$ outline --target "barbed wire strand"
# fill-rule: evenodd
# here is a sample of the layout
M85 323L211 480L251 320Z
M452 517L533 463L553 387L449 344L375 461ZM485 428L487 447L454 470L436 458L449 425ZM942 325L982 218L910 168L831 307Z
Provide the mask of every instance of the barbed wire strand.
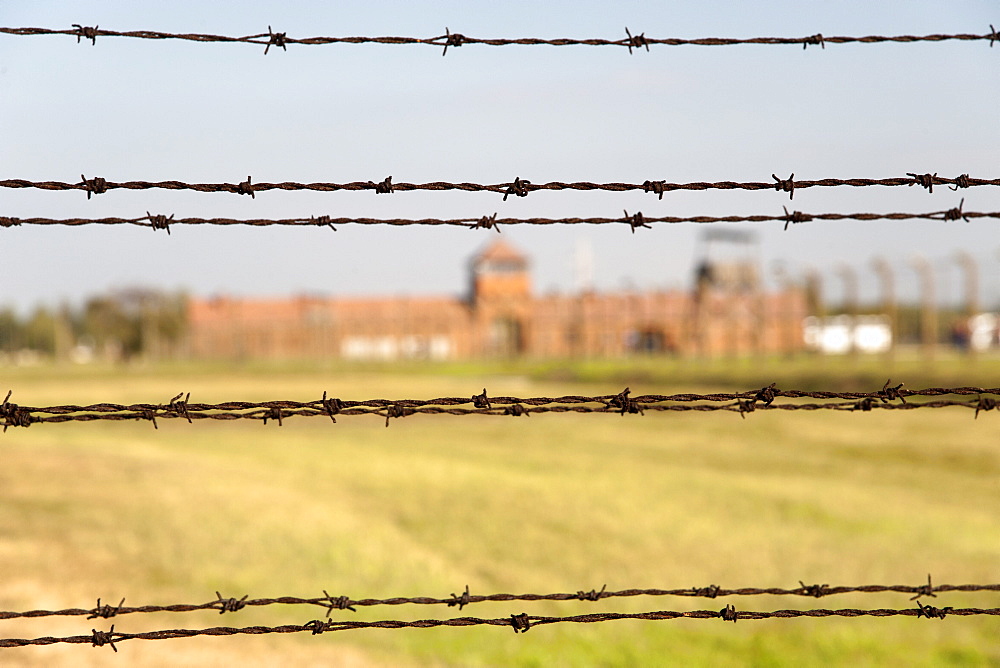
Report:
M445 34L427 38L391 36L370 37L362 36L323 36L300 38L289 37L286 32L276 32L268 25L268 32L242 36L233 36L193 33L174 33L142 30L136 31L118 31L74 24L70 29L56 29L29 27L0 27L0 33L15 36L64 35L96 44L97 37L120 37L153 40L179 40L201 42L246 43L265 46L264 54L268 54L271 46L287 51L287 45L371 44L394 45L422 44L443 48L442 55L446 55L449 47L457 48L467 45L506 46L614 46L627 48L629 53L656 45L679 46L787 45L818 46L825 49L825 44L850 44L939 42L952 41L989 41L992 48L994 41L1000 41L1000 36L991 24L990 32L985 34L958 33L954 34L838 36L825 36L820 33L800 37L706 38L663 38L647 37L644 32L634 34L626 27L624 37L618 39L576 38L479 38L451 32L447 27Z
M470 397L444 397L432 399L375 399L352 401L327 396L311 401L280 400L260 402L232 401L217 403L190 403L190 393L180 393L167 403L64 405L43 407L23 406L10 402L11 390L0 407L0 420L5 432L8 427L26 427L36 423L107 420L149 420L157 429L157 419L216 420L272 420L282 425L284 419L295 416L327 416L335 423L338 415L375 415L385 419L385 427L393 419L418 414L458 415L528 416L538 413L567 413L641 414L647 411L707 412L724 411L744 414L758 411L835 410L849 412L879 410L912 410L922 408L962 407L974 410L976 419L980 412L994 410L1000 406L1000 400L987 395L1000 395L1000 388L962 387L938 387L906 391L901 383L893 387L888 380L882 389L874 392L846 392L782 390L772 384L757 390L733 393L653 395L630 396L629 387L614 395L545 397L489 397L486 390ZM964 396L976 395L975 399L907 402L905 397L940 397L949 395ZM827 403L773 403L777 397L822 399Z
M498 233L503 225L604 225L619 224L628 226L633 230L653 224L784 222L787 230L788 225L821 220L836 221L923 220L950 221L986 218L1000 218L1000 212L976 212L963 210L964 199L957 207L943 211L920 213L807 213L798 210L778 215L719 216L692 216L686 217L668 216L650 217L638 212L617 218L601 217L537 218L498 218L496 213L490 216L444 219L432 218L410 219L395 218L389 219L334 217L325 215L295 218L265 219L201 218L197 217L177 218L163 214L149 214L135 218L72 218L56 219L40 217L23 218L0 216L0 227L8 228L24 225L50 226L119 225L132 225L170 232L173 225L252 226L257 227L278 226L328 227L336 231L337 225L438 226L454 226L472 229L495 229Z
M801 584L796 588L744 588L728 589L715 585L675 589L647 589L633 588L610 592L606 587L573 593L523 594L500 593L483 595L470 594L468 585L462 594L453 593L447 598L425 597L404 597L351 599L347 596L332 596L324 590L324 596L309 598L289 596L249 599L224 598L216 591L216 599L200 604L184 604L124 606L124 598L116 605L102 604L99 597L95 608L70 608L58 610L0 611L0 620L57 616L85 616L89 619L102 618L107 619L123 615L139 613L178 613L204 611L235 612L244 608L280 605L310 605L326 608L328 618L334 610L356 611L355 607L395 606L407 604L422 605L444 605L462 610L466 605L485 602L596 601L613 598L677 596L715 599L721 597L770 595L816 598L852 593L896 593L915 594L909 600L916 600L924 596L935 597L940 592L971 592L1000 591L1000 584L932 585L930 575L926 585L886 585L830 586L826 584Z
M874 179L866 178L802 180L794 180L794 174L784 180L772 174L773 182L739 182L733 181L672 183L662 180L631 183L558 182L536 183L516 177L511 183L489 184L462 182L392 183L392 175L380 182L360 181L341 183L313 182L252 183L252 177L241 183L188 183L181 181L136 181L112 182L101 177L87 178L82 175L80 182L34 181L19 179L0 180L0 187L17 189L32 188L50 191L80 190L86 192L88 198L115 189L140 190L158 189L232 193L254 197L256 192L275 190L332 192L341 191L374 191L378 194L390 194L397 191L439 191L492 192L502 194L505 201L510 196L525 197L531 192L543 190L606 191L616 192L639 191L656 194L661 200L664 193L672 191L735 190L773 190L787 192L793 198L795 190L816 187L868 187L873 186L894 187L918 185L932 193L935 185L946 185L955 190L977 186L1000 186L1000 179L971 178L967 173L954 178L939 177L936 173L910 173L905 177Z
M515 633L524 633L534 627L558 623L594 623L623 620L665 621L677 619L720 619L724 621L757 620L763 619L889 617L901 616L942 620L948 616L975 616L979 615L1000 616L1000 608L959 608L924 605L918 602L916 608L896 609L831 609L752 611L738 610L731 604L720 610L668 611L656 611L639 613L593 613L562 617L529 615L525 613L513 614L506 618L488 618L462 617L446 619L427 619L411 621L391 620L370 621L314 620L301 625L233 627L214 627L199 629L173 629L131 633L116 631L113 624L108 632L93 629L91 635L26 639L0 639L0 648L60 644L90 644L95 647L109 646L117 653L116 643L137 639L148 640L160 640L206 636L257 635L309 632L315 636L326 632L373 628L386 629L489 626L511 627Z

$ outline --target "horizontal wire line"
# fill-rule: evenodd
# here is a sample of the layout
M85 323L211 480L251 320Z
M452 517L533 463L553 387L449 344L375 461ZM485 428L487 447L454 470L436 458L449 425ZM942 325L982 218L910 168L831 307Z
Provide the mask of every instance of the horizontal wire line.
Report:
M306 402L283 400L260 402L231 401L220 403L192 403L181 393L165 404L118 404L64 405L43 407L23 406L10 402L11 390L0 407L0 422L4 429L38 423L109 420L148 420L157 428L156 418L199 420L273 420L282 426L284 418L326 416L336 423L336 416L375 415L384 418L386 427L392 418L401 418L417 414L518 416L542 413L564 413L641 414L646 411L697 412L723 411L744 414L759 411L801 411L832 410L849 412L879 410L913 410L923 408L961 407L975 410L975 414L1000 408L1000 400L985 395L1000 395L1000 388L960 387L904 390L901 384L891 388L888 381L881 390L873 392L846 392L781 390L772 385L758 390L738 393L647 395L631 397L629 388L615 395L544 397L489 397L486 392L470 397L444 397L432 399L374 399L354 401L328 397ZM948 395L977 397L968 401L945 399L908 403L905 397L944 397ZM822 399L825 403L773 403L777 397Z
M757 620L761 619L888 617L902 616L932 619L942 619L947 616L975 616L979 615L1000 616L1000 608L961 608L925 606L918 603L918 607L902 609L830 609L755 611L736 610L732 605L721 610L669 611L657 611L637 613L593 613L561 617L528 615L523 613L504 618L487 618L465 617L445 619L427 619L411 621L391 620L370 621L314 620L302 625L234 627L214 627L199 629L173 629L132 633L115 631L113 625L108 632L93 630L91 635L21 639L12 638L0 639L0 648L60 644L90 644L95 647L110 646L116 651L115 643L133 639L160 640L206 636L256 635L309 632L316 636L325 632L369 628L387 629L489 626L511 627L514 631L523 633L536 626L559 623L593 623L622 620L666 621L676 619L720 619L724 621Z
M780 179L772 174L773 182L742 182L732 181L675 183L648 180L642 183L606 182L559 182L535 183L517 178L511 183L485 184L462 182L392 183L391 176L378 183L371 181L359 181L340 183L322 182L302 183L298 182L252 183L250 178L240 183L189 183L175 180L161 181L136 181L114 182L101 178L83 179L76 183L14 179L0 180L0 187L16 189L30 188L51 191L79 190L87 192L88 198L115 189L140 190L158 189L206 192L222 192L253 196L257 192L274 190L335 192L373 190L378 194L386 194L398 191L440 191L491 192L503 194L505 199L511 195L523 197L534 191L547 190L602 191L619 192L636 191L651 192L662 198L663 193L672 191L733 190L772 190L788 192L792 198L796 189L816 187L863 187L874 186L893 187L918 185L932 192L935 185L950 185L953 190L977 186L1000 186L1000 179L971 178L967 173L954 178L941 177L930 173L880 179L865 178L804 180Z
M812 214L796 211L779 215L715 216L663 216L655 217L645 216L640 212L622 217L512 218L497 218L496 214L489 216L444 219L434 218L409 219L401 218L384 219L319 216L274 219L264 218L245 219L188 217L184 218L150 214L135 218L108 217L102 218L71 218L57 219L42 217L23 218L0 216L0 227L15 227L23 225L51 226L118 225L132 225L157 229L168 229L174 225L250 226L260 227L275 226L330 227L339 225L436 226L453 226L473 229L515 225L598 225L621 224L636 228L655 224L773 222L800 223L818 220L840 221L921 220L948 221L988 218L1000 219L1000 212L963 211L960 206L949 210L919 213L820 213Z
M180 40L201 42L246 43L265 46L265 55L272 45L286 50L286 45L371 44L393 45L422 44L444 48L442 55L447 54L447 48L474 44L490 46L615 46L628 48L629 52L654 45L680 46L687 45L699 46L766 45L816 45L825 48L825 44L850 44L939 42L950 41L989 41L991 48L994 41L1000 41L1000 35L990 24L990 32L983 34L958 33L952 34L907 35L825 36L819 33L802 37L704 38L664 38L646 37L644 33L633 34L627 27L625 37L617 39L585 38L479 38L451 32L447 28L445 34L427 38L391 36L322 36L299 38L290 37L285 33L272 31L269 25L267 33L239 36L192 33L174 33L142 30L136 31L118 31L74 24L72 28L60 29L29 27L0 27L0 33L16 36L63 35L89 40L95 45L97 37L120 37L153 40Z
M461 609L466 605L484 602L596 601L605 599L646 596L669 596L709 598L768 595L816 598L849 593L895 593L916 594L909 600L916 600L922 596L934 596L940 592L969 592L1000 591L1000 584L933 585L929 582L925 585L887 585L831 586L825 584L805 585L792 589L784 588L746 588L726 589L715 585L676 589L626 589L617 591L595 590L572 593L471 595L467 588L462 595L451 594L450 598L420 597L401 597L352 599L346 596L330 596L307 598L289 596L251 599L223 599L217 591L217 599L201 604L172 604L166 605L124 606L124 598L118 606L98 603L94 608L71 608L59 610L0 611L0 620L57 616L84 616L107 619L127 614L172 612L177 613L212 610L221 612L234 612L244 608L278 605L311 605L326 608L328 614L335 610L354 610L355 607L394 606L407 604L422 605L444 605Z

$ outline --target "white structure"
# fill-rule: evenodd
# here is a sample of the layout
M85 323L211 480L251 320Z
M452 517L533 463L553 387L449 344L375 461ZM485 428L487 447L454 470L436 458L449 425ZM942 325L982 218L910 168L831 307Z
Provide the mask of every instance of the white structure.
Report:
M987 350L1000 345L1000 315L993 313L980 313L969 318L969 344L972 349L979 351Z
M883 353L890 350L893 338L889 317L882 315L873 315L852 317L848 315L839 315L820 318L813 316L806 318L803 323L804 340L808 348L824 354L847 354L853 350L865 354Z

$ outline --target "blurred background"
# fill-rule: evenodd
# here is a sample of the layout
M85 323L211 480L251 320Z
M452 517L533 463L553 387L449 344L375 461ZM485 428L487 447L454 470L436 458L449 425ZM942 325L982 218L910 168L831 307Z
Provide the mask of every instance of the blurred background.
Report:
M847 584L996 581L1000 507L994 417L955 410L826 415L538 416L529 420L419 416L405 420L287 421L281 429L251 424L65 424L6 431L0 469L0 609L82 607L126 596L130 604L200 602L222 595L444 596L468 583L474 593L700 586L796 586L799 580ZM173 226L169 233L131 226L11 227L0 230L0 373L21 405L165 402L183 389L198 401L346 398L506 395L657 393L780 387L871 391L886 383L997 386L1000 243L994 219L951 220L777 222L705 225L504 226L501 231L435 227L266 228ZM996 179L1000 64L988 41L810 46L656 46L631 53L621 47L463 46L328 45L275 47L98 37L0 35L2 179L223 182L472 181L696 181L903 177L909 172ZM629 31L659 38L985 33L999 20L989 2L790 3L250 3L0 2L1 25L244 35L273 30L291 36L432 36L621 38ZM999 662L993 628L970 617L931 624L904 620L794 620L726 625L695 620L539 628L518 637L503 629L422 629L323 635L122 643L118 652L141 665L213 662L367 665L923 664ZM0 216L55 218L160 215L211 218L563 217L781 215L784 207L806 213L1000 211L1000 190L933 188L814 188L785 192L533 192L525 198L462 192L258 192L253 198L179 191L52 192L2 189ZM3 664L97 664L122 657L78 646L4 650ZM95 621L49 618L2 622L2 638L88 633ZM116 620L119 630L215 626L218 614ZM233 625L304 623L317 613L267 608L222 620ZM525 610L492 603L462 615L577 614L595 605L551 603ZM704 600L600 601L600 610L695 609ZM823 600L824 607L908 607L906 598L888 595ZM351 619L451 617L456 610L362 610ZM951 594L935 605L996 607L995 597ZM763 598L736 606L766 610L815 603Z

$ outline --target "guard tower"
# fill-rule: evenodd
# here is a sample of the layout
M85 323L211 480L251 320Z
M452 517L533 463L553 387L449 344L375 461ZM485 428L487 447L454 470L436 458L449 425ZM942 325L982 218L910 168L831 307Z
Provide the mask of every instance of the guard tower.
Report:
M498 239L473 258L471 264L470 306L478 335L477 339L483 342L481 353L490 356L516 356L526 351L529 334L528 328L531 312L531 291L528 259L512 246Z
M498 239L492 243L472 259L470 267L471 271L471 288L470 301L474 308L485 302L505 302L523 300L529 297L531 290L528 258L507 243Z
M708 230L702 239L700 257L696 266L696 291L699 296L709 289L728 294L753 294L761 289L761 275L756 255L757 240L753 234L740 230L720 230Z
M755 234L740 230L711 229L702 237L696 265L695 287L688 333L690 347L702 355L713 355L724 350L734 354L761 352L764 311L761 280Z

